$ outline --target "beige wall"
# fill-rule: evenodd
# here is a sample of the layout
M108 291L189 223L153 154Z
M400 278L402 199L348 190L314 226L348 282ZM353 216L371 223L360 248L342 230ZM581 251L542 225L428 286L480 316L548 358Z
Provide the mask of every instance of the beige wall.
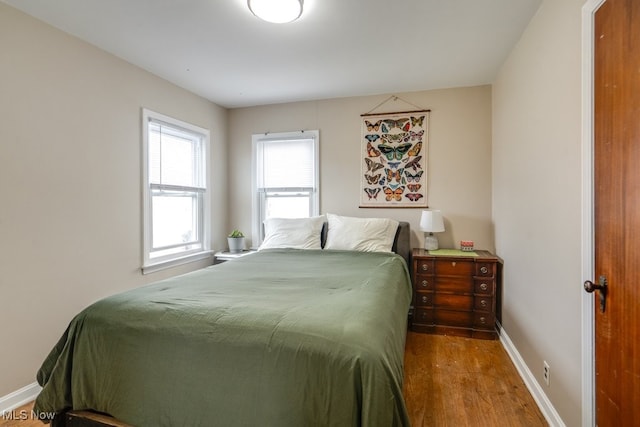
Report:
M579 426L581 421L581 198L581 10L584 0L546 0L503 66L493 87L493 215L497 250L505 259L505 283L503 313L503 326L536 379L565 423L570 426ZM550 387L545 386L542 378L543 360L549 362L551 374Z
M418 230L420 209L359 209L360 116L387 98L390 94L245 108L227 111L0 3L0 118L0 301L0 335L12 350L0 352L0 397L33 382L36 369L75 313L98 298L201 265L197 264L147 276L141 276L140 107L145 107L212 130L213 242L215 248L225 247L225 233L233 227L251 231L251 134L316 128L320 131L321 211L356 216L383 216L411 222L413 246L422 246L423 236ZM452 247L461 239L473 239L478 247L494 250L505 259L504 328L540 384L543 359L551 364L552 382L545 392L568 426L580 424L580 10L583 0L546 0L503 66L493 88L485 86L395 94L411 103L432 110L428 170L429 206L443 211L448 231L439 235L442 247ZM379 112L414 109L401 101L387 103Z
M212 180L215 184L213 241L221 248L224 242L225 203L227 182L225 172L227 111L146 72L23 14L0 2L0 297L0 312L0 397L35 381L36 371L75 313L98 298L176 273L199 267L202 263L145 276L141 276L141 112L141 106L210 129L213 155Z
M251 231L250 169L251 165L251 135L255 133L292 131L303 129L318 129L320 133L320 211L362 217L387 217L411 222L413 246L423 246L423 234L418 228L421 209L362 209L358 208L360 192L360 114L368 112L390 96L386 95L357 97L253 107L231 110L229 114L229 177L230 181L229 216L232 220L226 227ZM416 110L412 104L431 110L429 138L428 182L428 200L430 207L442 210L445 220L446 232L438 234L441 247L452 247L462 239L474 240L477 247L493 250L494 246L491 216L491 86L472 87L396 94L400 99L385 104L374 112Z

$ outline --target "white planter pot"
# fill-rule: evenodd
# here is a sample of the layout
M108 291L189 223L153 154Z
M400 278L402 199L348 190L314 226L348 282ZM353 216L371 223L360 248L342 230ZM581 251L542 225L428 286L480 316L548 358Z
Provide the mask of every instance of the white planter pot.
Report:
M228 242L229 250L232 253L238 253L242 252L245 248L245 238L243 237L239 237L231 238L233 237L229 237L227 238Z

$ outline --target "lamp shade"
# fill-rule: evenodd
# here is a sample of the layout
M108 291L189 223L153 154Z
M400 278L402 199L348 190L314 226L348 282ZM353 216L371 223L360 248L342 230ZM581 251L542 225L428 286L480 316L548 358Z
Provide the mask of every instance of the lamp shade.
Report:
M272 23L284 23L291 22L299 18L302 13L303 7L303 0L247 0L248 7L253 14L259 18Z
M420 229L425 232L444 232L445 230L442 214L439 210L423 210L420 222Z

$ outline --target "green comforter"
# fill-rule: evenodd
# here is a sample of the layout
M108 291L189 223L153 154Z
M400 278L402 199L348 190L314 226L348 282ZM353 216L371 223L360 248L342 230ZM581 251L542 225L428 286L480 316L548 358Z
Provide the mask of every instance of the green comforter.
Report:
M43 389L35 402L35 410L47 412L90 408L136 426L397 426L409 424L402 394L404 344L411 293L409 275L403 258L393 254L317 250L266 250L242 258L122 293L96 302L75 317L36 375Z

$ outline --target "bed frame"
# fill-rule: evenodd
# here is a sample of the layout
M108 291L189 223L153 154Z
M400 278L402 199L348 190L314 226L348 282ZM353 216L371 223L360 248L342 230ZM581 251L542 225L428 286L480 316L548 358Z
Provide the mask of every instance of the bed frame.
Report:
M392 249L392 251L403 257L409 268L411 265L411 259L410 224L407 222L400 222L397 230Z

